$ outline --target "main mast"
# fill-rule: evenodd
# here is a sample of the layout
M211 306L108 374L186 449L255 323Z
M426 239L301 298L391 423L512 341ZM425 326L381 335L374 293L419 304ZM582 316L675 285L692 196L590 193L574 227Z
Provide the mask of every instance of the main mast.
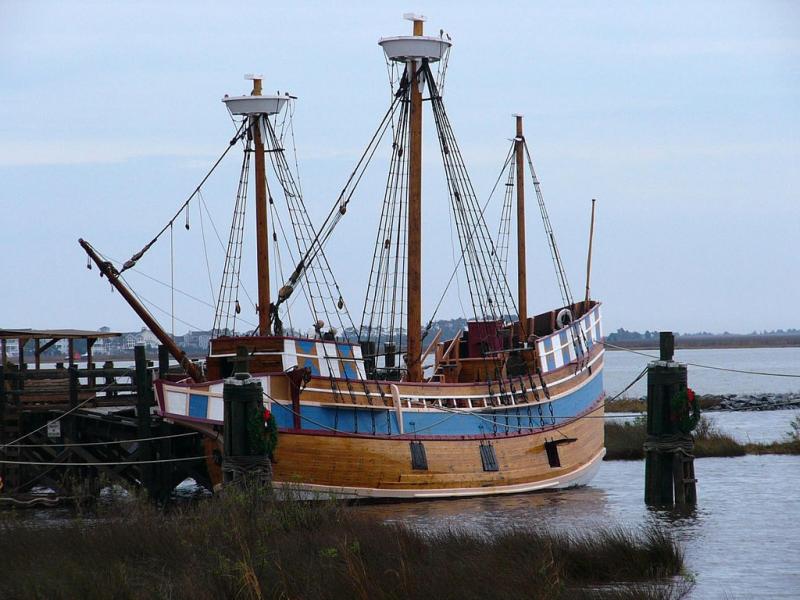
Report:
M425 19L422 15L405 14L404 18L413 22L412 35L383 38L379 42L390 61L405 64L405 75L403 80L407 86L403 100L409 104L408 124L407 191L407 253L406 292L407 308L406 323L407 349L406 353L407 381L422 381L423 373L421 362L422 347L421 298L421 247L422 243L421 226L422 141L422 95L426 75L429 76L428 64L442 59L451 43L445 39L423 35L423 24Z
M261 136L260 115L250 116L255 149L256 231L257 239L258 315L259 331L260 335L271 335L270 306L269 255L267 214L267 202L264 141ZM253 76L253 85L252 96L262 96L262 79Z
M407 330L407 355L408 381L416 382L422 380L421 347L421 216L422 138L422 95L417 75L421 66L421 61L409 60L406 65L406 75L410 85L409 145L408 172L408 253L407 291L408 297ZM407 18L413 21L413 36L423 36L424 17L410 14Z
M516 173L517 220L517 258L518 288L518 311L521 337L527 340L527 290L526 267L526 257L524 193L524 143L522 115L517 114L516 119L515 153Z

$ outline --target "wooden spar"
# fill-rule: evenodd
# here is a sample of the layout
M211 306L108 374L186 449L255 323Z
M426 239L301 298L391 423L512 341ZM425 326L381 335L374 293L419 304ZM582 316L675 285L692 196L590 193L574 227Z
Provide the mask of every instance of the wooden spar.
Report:
M407 315L407 336L408 344L406 356L408 372L407 381L418 382L422 380L421 356L421 202L422 124L422 95L417 77L413 76L420 66L414 61L409 61L406 67L409 77L411 93L409 132L410 139L408 165L409 170L408 181L408 262L407 285L408 310ZM413 36L423 36L423 20L416 18L413 22Z
M595 216L595 205L596 199L592 199L590 230L588 250L585 296L585 306L587 310L590 297L590 283L591 265L592 253L593 235Z
M98 267L101 272L119 292L155 336L164 344L190 377L196 382L203 382L204 378L198 366L191 361L183 350L178 347L173 340L124 284L120 280L118 271L110 262L102 260L90 244L83 239L79 239L79 243Z
M261 136L260 119L267 116L258 115L251 118L255 150L256 230L257 248L258 303L259 334L264 335L271 335L271 325L270 318L271 314L270 297L268 228L267 221L267 200L265 162L264 141ZM262 80L255 78L253 82L252 96L261 96L262 90Z
M522 115L516 115L516 126L515 149L516 171L517 219L517 260L518 282L518 304L519 322L521 330L521 336L523 340L527 339L527 294L526 261L525 221L524 196L524 143L522 119Z

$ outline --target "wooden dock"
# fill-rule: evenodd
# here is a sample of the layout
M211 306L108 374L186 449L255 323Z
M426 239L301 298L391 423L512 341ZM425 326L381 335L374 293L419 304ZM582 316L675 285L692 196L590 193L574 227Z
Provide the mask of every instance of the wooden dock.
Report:
M36 342L33 369L24 360L24 342L17 363L10 362L4 350L0 373L0 507L28 497L32 490L50 489L54 499L93 496L104 486L114 483L143 488L155 500L164 501L184 479L193 478L201 485L210 487L202 437L196 432L166 421L154 413L153 378L158 377L179 380L186 375L171 367L166 349L160 347L157 367L147 360L144 347L135 347L135 366L121 368L108 361L98 368L88 357L85 365L56 363L55 368L41 368L40 354L54 342L45 335L71 335L70 341L89 338L98 333L72 330L39 331L21 330ZM0 341L19 334L20 330L0 330Z

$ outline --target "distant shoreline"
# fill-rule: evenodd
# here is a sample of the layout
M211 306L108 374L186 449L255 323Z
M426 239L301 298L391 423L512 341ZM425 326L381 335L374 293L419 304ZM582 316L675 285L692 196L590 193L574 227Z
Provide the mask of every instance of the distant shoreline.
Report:
M800 335L758 335L754 336L746 335L721 335L717 336L675 336L675 349L736 349L759 348L777 348L800 347ZM606 349L610 351L619 350L611 346L616 346L624 350L654 350L659 348L659 342L656 338L647 340L607 340Z

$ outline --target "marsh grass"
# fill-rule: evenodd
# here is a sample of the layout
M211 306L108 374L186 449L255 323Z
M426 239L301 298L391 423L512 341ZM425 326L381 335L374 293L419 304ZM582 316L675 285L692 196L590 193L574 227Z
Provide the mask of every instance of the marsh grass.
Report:
M604 460L639 460L644 458L643 445L647 436L646 429L646 418L642 416L630 421L605 421L605 440L606 454Z
M0 597L61 599L242 598L389 599L398 598L673 598L682 595L683 551L665 531L654 527L633 531L616 527L577 534L549 532L533 528L506 529L486 535L456 529L423 532L364 518L352 507L330 501L305 502L295 499L277 502L268 492L254 488L236 491L165 512L138 498L111 503L90 519L80 517L60 527L33 528L17 520L0 518L0 550L6 575L0 581Z
M791 429L782 440L770 443L754 443L742 444L729 435L718 430L708 419L702 418L693 432L695 446L693 454L697 457L734 457L749 454L800 454L800 416L791 423ZM643 444L646 438L646 418L641 416L632 421L620 422L606 420L605 429L606 460L638 460L644 458Z
M790 428L786 433L783 439L781 440L765 444L750 443L746 445L747 452L754 454L800 454L800 416L796 416L790 424Z

